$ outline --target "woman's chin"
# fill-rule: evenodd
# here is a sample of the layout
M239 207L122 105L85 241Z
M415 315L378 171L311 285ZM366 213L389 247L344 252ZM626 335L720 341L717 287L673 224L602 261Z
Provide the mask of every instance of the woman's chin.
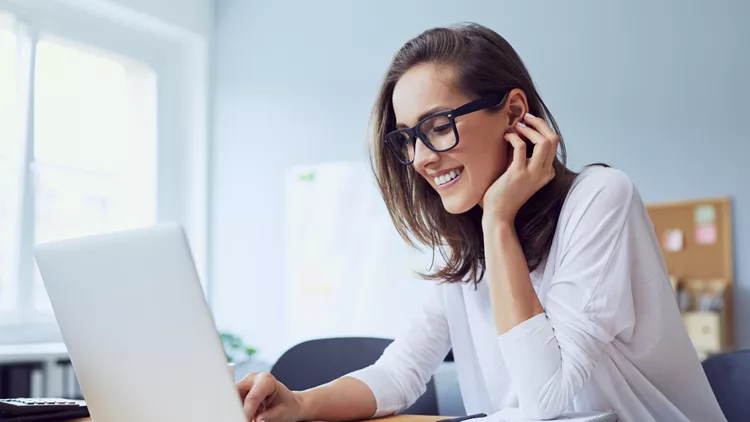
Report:
M452 195L448 197L441 197L443 205L446 211L451 214L462 214L472 209L476 204L477 206L477 201L471 201L464 197L460 195Z

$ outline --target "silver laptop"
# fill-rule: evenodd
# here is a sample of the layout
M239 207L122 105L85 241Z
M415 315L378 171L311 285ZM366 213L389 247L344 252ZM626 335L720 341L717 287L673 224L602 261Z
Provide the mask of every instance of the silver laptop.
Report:
M43 244L36 247L37 262L69 354L92 418L96 421L119 422L204 422L208 421L245 422L241 402L227 367L226 357L203 293L183 230L178 225L164 224L148 228Z

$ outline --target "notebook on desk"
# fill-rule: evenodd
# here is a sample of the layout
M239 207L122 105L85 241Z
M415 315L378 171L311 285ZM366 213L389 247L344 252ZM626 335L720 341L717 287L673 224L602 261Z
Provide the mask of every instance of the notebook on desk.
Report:
M556 421L579 422L616 422L619 420L617 415L611 411L605 412L565 412L563 415L551 420ZM506 408L499 412L480 419L487 422L531 422L536 420L525 419L519 408Z

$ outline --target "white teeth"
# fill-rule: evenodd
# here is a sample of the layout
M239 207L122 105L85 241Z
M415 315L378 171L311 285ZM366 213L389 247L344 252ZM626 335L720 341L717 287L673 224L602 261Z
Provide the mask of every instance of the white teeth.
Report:
M437 185L441 185L445 184L459 176L461 172L461 170L452 170L450 172L440 176L434 177L434 181Z

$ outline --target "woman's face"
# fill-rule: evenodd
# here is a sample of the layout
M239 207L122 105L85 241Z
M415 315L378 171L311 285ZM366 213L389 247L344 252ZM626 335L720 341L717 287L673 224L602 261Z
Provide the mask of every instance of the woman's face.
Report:
M503 136L516 123L509 110L511 101L517 101L518 92L514 92L500 111L483 110L455 118L459 137L459 144L449 151L437 153L427 148L421 140L417 140L413 165L415 169L439 194L446 210L453 214L463 213L480 204L487 189L507 168L509 156L509 145ZM395 87L392 99L398 129L414 126L423 118L432 113L455 109L473 100L452 86L452 71L448 68L427 63L410 69L400 78ZM520 116L525 112L525 98L523 98L524 106Z

